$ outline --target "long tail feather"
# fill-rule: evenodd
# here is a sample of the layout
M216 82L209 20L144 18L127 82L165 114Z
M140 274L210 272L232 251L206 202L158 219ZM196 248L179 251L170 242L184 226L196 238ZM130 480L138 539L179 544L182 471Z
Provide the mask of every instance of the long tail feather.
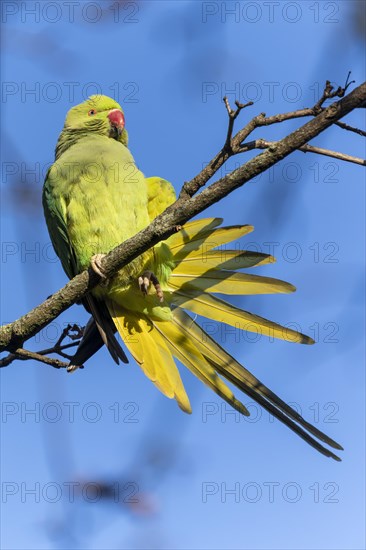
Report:
M174 273L181 275L201 276L208 271L217 268L228 270L234 270L248 268L275 262L275 258L273 256L261 253L248 251L228 250L211 250L207 251L201 250L195 251L196 255L192 254L183 260L177 259L173 260L175 264Z
M203 276L196 278L191 275L185 275L177 274L173 271L169 279L169 286L175 289L184 287L196 289L202 291L232 295L270 294L273 293L285 293L292 292L296 290L294 286L284 281L272 278L233 272L232 271L209 270Z
M168 346L172 354L186 366L191 372L212 389L216 393L233 407L244 415L249 417L249 412L243 404L237 400L230 389L221 379L217 374L214 368L206 361L204 357L186 337L174 322L154 322L154 326L166 340Z
M249 225L239 226L215 227L222 221L218 219L208 219L186 224L179 233L172 235L166 242L173 254L175 260L187 258L191 255L197 255L197 249L205 252L237 239L253 231L254 227Z
M164 341L154 329L153 325L145 316L136 314L130 311L125 311L116 303L112 301L108 301L108 307L117 329L134 358L141 368L146 376L156 385L161 392L169 398L175 398L183 411L191 413L191 407L176 365L170 352Z
M104 343L101 337L100 332L95 321L93 317L91 316L85 328L84 332L83 337L76 351L69 364L68 371L73 371L80 367L102 347Z
M219 322L233 326L238 329L252 332L274 338L273 337L292 342L307 344L314 344L313 339L301 333L266 319L262 317L240 309L225 301L207 293L189 289L175 291L172 296L172 301L174 305L183 307L197 314Z
M339 450L343 449L339 444L309 423L299 414L241 365L195 323L191 317L183 311L178 308L174 311L174 321L190 341L194 342L195 347L208 359L219 373L281 421L294 431L320 452L339 461L339 457L323 447L300 428L297 423L318 439L332 447Z
M101 337L109 352L116 363L119 364L119 359L128 364L128 360L123 350L115 337L115 327L104 302L99 301L90 294L86 296L89 307L94 318Z

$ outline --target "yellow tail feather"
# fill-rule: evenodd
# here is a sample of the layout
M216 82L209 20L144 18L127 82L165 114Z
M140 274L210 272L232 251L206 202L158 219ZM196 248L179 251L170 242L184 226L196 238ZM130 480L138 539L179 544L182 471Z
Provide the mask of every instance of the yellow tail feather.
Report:
M177 274L173 271L169 279L169 286L174 289L189 288L198 290L231 295L271 294L274 293L286 293L296 291L295 287L291 284L284 281L272 278L233 272L234 271L228 271L210 270L200 277L197 278L191 275L185 275Z
M227 302L209 294L200 291L188 289L175 291L171 298L174 305L183 307L197 314L213 320L233 326L237 329L252 332L274 338L278 338L286 341L307 344L313 344L315 340L303 334L259 316L238 308Z
M214 369L181 330L176 322L173 313L173 318L171 322L154 322L154 325L161 334L166 340L168 346L172 354L192 372L196 376L207 385L221 397L238 411L247 416L250 414L242 403L236 399L233 393L217 374Z
M248 251L224 250L211 250L209 251L197 250L195 255L193 253L183 260L175 260L176 265L173 271L176 274L190 275L195 277L200 276L212 269L233 270L248 268L275 262L275 257L265 254Z
M180 232L170 237L166 242L173 254L175 260L187 258L189 255L197 256L197 251L204 254L208 251L222 245L237 239L253 231L254 227L249 225L241 226L233 226L214 228L222 220L213 219L199 220L206 224L200 229L203 224L198 224L198 222L193 222L184 226Z
M201 354L210 361L219 373L263 407L323 454L336 460L341 460L330 451L322 446L305 432L302 428L330 446L339 450L343 449L338 443L303 419L299 413L288 405L254 376L231 356L195 323L193 319L181 309L177 308L174 312L174 319L181 332L190 340Z
M183 226L181 230L169 237L167 241L166 241L172 251L179 249L194 238L205 233L211 233L214 228L218 226L223 222L223 218L202 218L204 219L194 220L189 222Z
M130 352L145 374L158 388L163 394L170 398L175 398L182 409L186 412L191 413L191 408L190 403L181 380L179 372L171 354L162 338L145 316L129 311L124 311L116 302L108 301L108 307L114 322L118 331Z

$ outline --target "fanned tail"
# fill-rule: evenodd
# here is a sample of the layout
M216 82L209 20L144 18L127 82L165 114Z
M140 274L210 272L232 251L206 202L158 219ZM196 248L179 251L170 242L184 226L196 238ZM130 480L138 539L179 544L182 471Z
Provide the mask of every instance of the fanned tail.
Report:
M169 293L167 297L170 303L216 321L234 326L243 330L298 343L313 344L314 340L306 335L254 314L240 309L212 294L242 295L288 293L297 290L290 283L277 279L238 272L235 270L262 265L276 261L274 257L266 254L237 249L231 250L216 248L251 232L254 228L248 225L238 226L217 227L221 219L206 219L188 223L179 234L175 234L166 241L173 254L174 267L167 283L166 289Z
M247 408L234 394L223 378L260 405L322 454L339 461L339 457L319 442L334 449L343 450L339 444L312 425L246 369L207 334L188 314L186 310L221 323L228 324L244 330L299 343L312 344L313 340L305 335L257 315L241 309L219 298L213 294L242 294L288 293L296 290L293 285L277 279L242 273L237 270L266 264L275 261L272 256L256 252L235 249L227 250L218 248L252 231L253 226L240 226L220 227L222 219L204 219L188 223L182 230L169 238L160 252L155 248L155 260L166 266L166 278L160 282L164 291L165 304L157 306L154 291L145 297L132 288L122 296L117 292L106 299L106 305L115 326L129 350L145 374L158 388L167 397L176 399L181 409L191 413L191 407L174 359L178 360L218 395L243 415L249 416ZM158 254L164 254L169 261L165 264Z

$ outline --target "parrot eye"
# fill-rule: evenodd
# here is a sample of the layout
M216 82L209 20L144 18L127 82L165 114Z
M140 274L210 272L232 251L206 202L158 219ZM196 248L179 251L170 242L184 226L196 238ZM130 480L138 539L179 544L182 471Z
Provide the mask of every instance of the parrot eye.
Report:
M96 114L96 110L92 109L88 112L89 117L90 116L91 116L95 114Z

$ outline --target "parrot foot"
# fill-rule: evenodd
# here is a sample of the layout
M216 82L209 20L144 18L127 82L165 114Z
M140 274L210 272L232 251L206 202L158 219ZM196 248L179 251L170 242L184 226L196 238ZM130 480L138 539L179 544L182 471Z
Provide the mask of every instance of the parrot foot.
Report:
M100 253L93 256L92 257L90 262L92 270L101 277L102 281L99 286L106 286L109 284L109 280L104 273L101 265L101 261L106 255L107 254L102 254Z
M143 294L147 295L149 287L151 282L155 288L157 296L160 302L164 302L164 296L159 281L153 272L149 271L145 271L138 279L139 287Z

